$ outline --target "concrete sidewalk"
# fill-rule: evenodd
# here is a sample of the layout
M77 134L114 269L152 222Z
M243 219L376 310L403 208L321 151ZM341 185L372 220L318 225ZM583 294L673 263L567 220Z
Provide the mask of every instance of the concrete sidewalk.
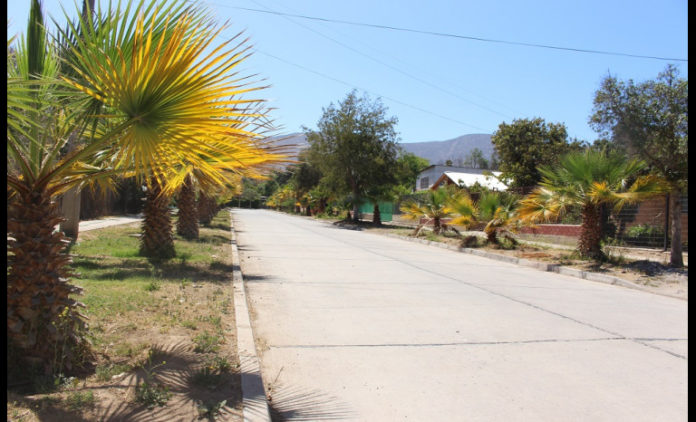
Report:
M79 222L79 231L88 231L113 226L138 222L142 221L142 214L138 214L136 215L110 216L106 216L99 219L89 220L84 220Z

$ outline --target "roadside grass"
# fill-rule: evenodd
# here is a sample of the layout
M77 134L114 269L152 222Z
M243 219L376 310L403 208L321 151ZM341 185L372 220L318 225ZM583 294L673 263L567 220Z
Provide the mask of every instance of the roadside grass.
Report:
M79 241L72 247L73 261L72 267L77 274L71 281L84 289L84 294L75 298L86 305L83 312L88 318L89 330L88 335L97 359L91 363L92 370L77 377L69 389L60 383L43 383L39 390L39 378L31 379L12 391L12 402L8 391L8 420L41 421L66 420L100 420L135 415L144 412L141 420L148 420L148 413L160 408L177 407L176 403L191 402L187 407L195 414L202 390L208 390L192 380L190 375L217 362L209 374L221 374L220 367L224 369L225 377L216 377L216 386L225 389L225 412L237 412L241 407L233 305L231 241L229 212L222 210L208 226L200 226L200 240L191 241L175 236L176 257L166 262L157 262L138 256L140 222L80 233ZM124 387L128 393L124 404ZM176 414L173 419L187 416Z

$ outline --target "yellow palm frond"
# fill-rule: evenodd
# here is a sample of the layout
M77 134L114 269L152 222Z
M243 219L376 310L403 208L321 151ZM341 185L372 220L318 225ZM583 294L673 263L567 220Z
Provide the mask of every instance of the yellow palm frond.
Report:
M283 156L258 145L260 135L253 131L262 127L263 115L255 105L263 102L257 99L240 99L240 95L262 88L245 86L229 72L248 56L248 47L236 37L212 49L210 45L224 27L216 28L192 12L183 12L175 21L159 18L156 8L149 20L137 10L135 28L129 43L117 38L102 40L106 45L98 49L82 43L74 51L75 62L73 66L80 78L64 80L83 93L104 103L111 112L111 118L123 126L113 144L115 168L128 168L148 180L152 176L169 193L185 180L185 172L195 168L200 178L212 184L225 185L229 171L259 178L270 163L281 161ZM104 50L115 53L104 55Z

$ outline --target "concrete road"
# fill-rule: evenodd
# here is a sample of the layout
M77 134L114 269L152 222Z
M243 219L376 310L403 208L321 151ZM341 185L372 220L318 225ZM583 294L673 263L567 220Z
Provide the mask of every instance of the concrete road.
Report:
M536 270L374 234L335 228L330 224L268 211L235 209L233 214L244 277L247 284L253 326L260 345L263 378L271 398L272 410L289 420L440 421L676 421L687 420L687 301Z

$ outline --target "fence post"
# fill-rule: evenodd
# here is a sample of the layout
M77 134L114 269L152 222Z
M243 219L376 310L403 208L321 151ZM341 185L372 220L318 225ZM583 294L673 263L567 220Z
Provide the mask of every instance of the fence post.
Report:
M669 222L669 201L670 195L668 192L665 196L665 209L664 240L663 251L667 251L668 249L668 244Z

